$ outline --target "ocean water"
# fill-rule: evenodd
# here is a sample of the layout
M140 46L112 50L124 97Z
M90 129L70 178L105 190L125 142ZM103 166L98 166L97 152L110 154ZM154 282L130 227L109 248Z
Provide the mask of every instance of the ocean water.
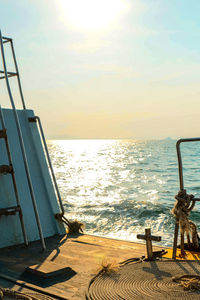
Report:
M138 141L132 140L49 140L48 146L65 210L66 217L72 220L77 219L85 224L85 233L131 241L137 241L136 235L144 232L145 228L150 227L153 235L160 235L162 239L161 245L171 246L173 241L174 218L170 212L174 204L174 195L178 193L179 187L178 166L176 152L176 141L172 140ZM200 197L200 143L194 142L181 145L184 171L184 185L188 193ZM200 205L197 203L190 217L200 229Z

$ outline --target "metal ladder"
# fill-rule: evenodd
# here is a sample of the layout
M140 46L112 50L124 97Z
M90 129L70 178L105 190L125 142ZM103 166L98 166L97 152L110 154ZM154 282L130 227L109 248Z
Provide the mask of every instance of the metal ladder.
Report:
M34 211L39 234L43 250L47 249L45 243L44 239L40 220L37 206L36 202L30 174L27 158L24 143L21 129L17 111L16 108L13 98L9 82L9 77L11 77L16 76L17 78L18 85L22 103L23 109L26 110L26 108L21 85L19 73L16 58L12 39L7 37L3 37L0 30L0 44L3 66L3 70L0 70L0 79L5 79L8 93L13 111L16 126L20 144L26 175L32 202ZM7 43L10 45L14 63L15 68L15 72L11 72L7 71L6 61L5 57L4 44L8 44Z
M0 165L0 174L6 175L7 174L11 174L15 196L17 205L15 206L0 209L0 216L5 215L5 216L12 215L16 215L16 213L18 213L20 220L24 242L25 245L28 246L28 241L24 223L22 211L19 198L16 182L13 166L12 161L9 144L7 135L5 125L3 114L1 107L0 108L0 118L2 129L1 131L0 129L0 139L4 139L8 158L9 165Z

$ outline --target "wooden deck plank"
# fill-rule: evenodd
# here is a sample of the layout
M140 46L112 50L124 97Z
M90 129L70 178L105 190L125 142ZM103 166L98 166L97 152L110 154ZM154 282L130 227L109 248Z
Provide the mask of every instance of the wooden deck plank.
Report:
M3 270L10 269L19 280L23 280L19 276L29 267L35 264L35 268L41 269L46 273L51 272L56 265L57 269L70 268L73 270L72 276L64 276L62 277L56 276L48 281L41 283L41 288L49 291L55 294L59 294L68 299L78 300L85 299L85 292L88 286L90 279L97 273L101 266L102 260L105 259L116 262L120 262L130 258L146 255L146 248L145 244L128 242L88 235L81 235L77 237L69 237L65 236L61 238L57 236L46 239L47 249L44 253L41 253L40 244L39 242L31 243L29 247L26 248L22 246L12 247L0 249L0 263L3 267ZM25 279L31 284L37 286L37 282L30 282L30 278ZM154 251L164 249L160 247L154 247Z

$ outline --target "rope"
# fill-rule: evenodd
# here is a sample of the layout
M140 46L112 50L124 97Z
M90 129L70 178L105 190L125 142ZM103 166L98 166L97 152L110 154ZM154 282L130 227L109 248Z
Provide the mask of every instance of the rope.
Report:
M4 297L11 297L16 299L29 300L36 300L41 299L36 296L38 295L29 295L13 290L12 290L8 288L0 288L0 299L4 299Z
M83 233L83 230L84 224L76 220L74 221L70 221L62 214L59 213L55 215L55 218L60 221L64 223L66 226L67 224L68 230L68 234L74 234Z
M125 265L130 264L140 263L144 261L144 256L140 257L142 258L131 258L124 261L118 263L118 264L111 261L110 262L105 260L102 261L100 269L95 276L91 279L89 283L88 288L86 291L86 300L90 300L91 298L89 295L89 291L91 286L98 277L105 274L109 276L109 274L116 273L117 273L119 269Z
M172 281L177 282L178 282L180 286L182 286L184 290L200 290L200 276L196 275L192 275L188 274L187 275L177 276L172 278Z
M199 239L196 225L190 220L188 218L191 211L194 207L195 205L195 201L193 200L194 196L192 195L188 195L186 191L187 190L182 190L175 196L176 202L174 205L174 207L171 212L178 220L181 234L184 236L185 232L187 234L188 242L188 248L191 248L191 246L196 250L199 246ZM191 234L192 239L192 246L190 241L189 234ZM181 249L184 253L184 249L182 249L184 245L181 245Z

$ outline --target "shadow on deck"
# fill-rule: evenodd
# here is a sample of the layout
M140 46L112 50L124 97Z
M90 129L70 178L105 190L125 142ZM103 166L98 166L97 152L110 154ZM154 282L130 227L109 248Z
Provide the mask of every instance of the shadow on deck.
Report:
M22 245L0 249L0 287L6 287L13 288L19 291L24 291L30 287L39 291L54 294L56 299L85 299L85 292L88 286L90 279L97 273L101 266L102 260L106 258L116 262L123 261L132 257L140 257L146 254L146 248L144 244L135 243L87 235L71 236L56 236L45 239L47 247L46 252L41 252L41 245L40 241L32 242L27 248ZM155 250L160 250L160 247L154 247Z

